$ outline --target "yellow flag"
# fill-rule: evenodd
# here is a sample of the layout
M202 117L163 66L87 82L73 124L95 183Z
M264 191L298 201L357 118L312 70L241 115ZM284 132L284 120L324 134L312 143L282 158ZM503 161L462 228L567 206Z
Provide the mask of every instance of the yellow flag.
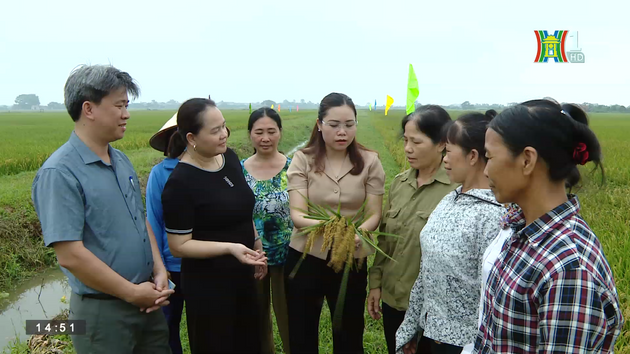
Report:
M389 114L388 113L388 111L393 104L394 103L394 99L391 96L387 95L386 105L385 110L385 115Z

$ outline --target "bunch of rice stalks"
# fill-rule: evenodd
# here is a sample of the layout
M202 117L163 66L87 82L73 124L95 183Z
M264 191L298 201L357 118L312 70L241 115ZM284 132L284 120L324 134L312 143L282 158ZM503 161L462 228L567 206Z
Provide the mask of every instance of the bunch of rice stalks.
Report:
M29 338L28 343L29 353L34 354L63 354L65 349L68 347L68 343L64 341L54 338L48 335L34 335Z
M365 230L360 227L370 216L366 210L367 200L351 219L340 214L341 207L340 203L336 211L328 206L322 206L312 203L307 197L303 196L307 200L308 210L295 209L305 214L305 219L318 220L318 224L301 229L297 236L308 235L303 255L289 276L290 279L294 278L302 262L310 251L317 237L323 237L322 252L331 249L329 265L337 274L343 269L343 275L332 324L336 329L340 329L349 275L350 271L355 263L354 255L356 250L355 243L355 234L361 241L362 245L367 244L393 261L396 261L388 255L377 246L374 240L380 235L398 237L397 235ZM365 258L360 258L357 263L358 269L363 265Z

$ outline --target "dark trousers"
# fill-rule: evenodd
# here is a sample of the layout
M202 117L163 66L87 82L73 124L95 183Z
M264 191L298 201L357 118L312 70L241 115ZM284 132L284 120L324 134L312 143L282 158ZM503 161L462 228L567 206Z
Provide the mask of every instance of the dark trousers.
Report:
M290 248L285 265L285 284L288 314L290 350L292 354L309 354L318 353L319 343L319 321L324 299L326 299L331 314L334 318L336 304L340 288L343 272L337 273L327 265L328 261L307 255L293 279L287 278L303 254ZM340 331L333 330L333 354L363 354L364 315L367 292L367 265L363 264L360 270L354 269L350 271Z
M432 353L437 354L461 354L463 347L452 345L445 343L439 343L432 339L427 337L423 336L418 346L417 354L423 354L421 353L430 354ZM428 347L430 344L430 351L422 351L421 347L429 348Z
M150 313L142 312L136 306L118 299L98 299L86 297L71 293L69 320L84 320L86 324L86 333L82 335L70 335L77 354L109 354L113 353L130 354L168 354L172 352L167 343L168 330L164 316L158 310Z
M396 354L396 333L398 329L403 322L406 311L400 311L393 308L383 302L382 305L382 312L384 331L387 346L389 354Z
M166 318L169 331L169 345L173 354L183 354L180 336L180 326L184 305L184 300L181 288L181 272L170 272L171 276L171 281L176 285L174 294L169 297L169 305L161 308Z
M284 269L283 265L269 265L268 272L265 278L258 282L259 297L260 303L261 325L261 354L272 354L276 353L276 343L274 343L274 338L272 316L272 308L275 315L276 321L282 344L284 354L290 354L288 331L288 324L286 302L286 294L284 286Z

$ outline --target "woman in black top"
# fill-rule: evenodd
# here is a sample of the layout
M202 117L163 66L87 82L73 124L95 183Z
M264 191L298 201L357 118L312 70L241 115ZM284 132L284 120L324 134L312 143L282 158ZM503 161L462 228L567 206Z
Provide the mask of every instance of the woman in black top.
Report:
M266 273L266 261L260 240L255 241L257 235L252 220L255 198L244 177L237 155L226 147L227 133L225 120L213 101L208 99L192 99L182 104L178 112L178 132L173 135L174 154L185 152L166 184L162 196L165 224L168 235L169 246L173 255L182 258L181 284L185 302L191 353L260 353L260 342L255 278L261 279Z

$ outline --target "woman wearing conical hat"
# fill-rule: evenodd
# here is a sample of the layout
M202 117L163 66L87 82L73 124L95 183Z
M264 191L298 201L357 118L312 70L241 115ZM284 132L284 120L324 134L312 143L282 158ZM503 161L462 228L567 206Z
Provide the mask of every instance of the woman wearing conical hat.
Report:
M163 217L161 197L164 186L174 168L178 163L180 159L168 157L170 139L173 133L177 131L177 113L175 113L150 140L151 147L163 153L167 157L152 168L147 184L146 191L147 223L147 230L154 233L161 256L170 278L175 285L175 293L169 298L170 304L162 308L167 320L169 331L169 344L173 354L182 354L180 335L180 325L184 303L180 283L181 259L173 256L169 249Z

